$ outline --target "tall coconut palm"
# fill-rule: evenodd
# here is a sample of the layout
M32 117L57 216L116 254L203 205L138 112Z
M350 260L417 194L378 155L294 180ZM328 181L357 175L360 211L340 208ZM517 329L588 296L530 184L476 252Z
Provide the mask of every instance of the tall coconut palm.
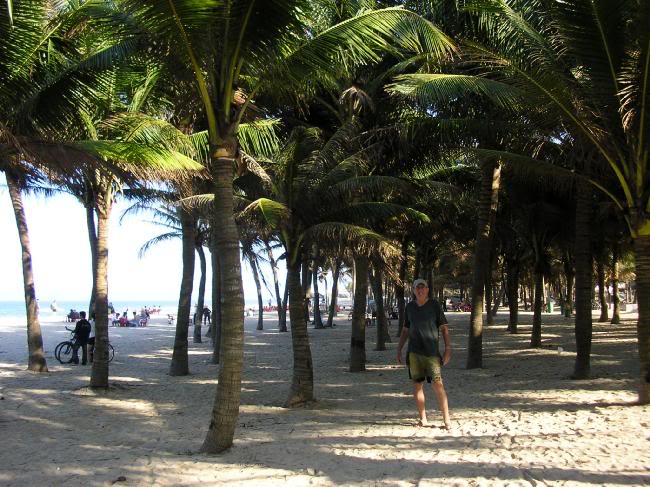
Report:
M239 403L243 354L243 303L237 232L233 215L232 173L238 150L238 126L252 105L252 97L265 91L292 94L291 89L307 87L306 80L319 80L318 73L329 73L343 61L349 66L378 59L378 53L396 44L404 48L426 45L428 49L446 53L450 42L434 28L416 15L401 9L371 11L316 34L304 23L312 9L310 3L303 0L284 0L280 2L256 2L252 0L235 0L222 3L214 0L162 2L140 0L136 2L124 2L125 8L133 13L151 34L180 46L185 59L195 77L197 89L203 103L208 127L210 150L210 170L213 178L215 202L215 226L221 229L215 239L221 265L224 296L222 310L225 361L219 372L219 380L211 424L202 450L213 453L229 448L234 434ZM178 49L169 49L176 54Z

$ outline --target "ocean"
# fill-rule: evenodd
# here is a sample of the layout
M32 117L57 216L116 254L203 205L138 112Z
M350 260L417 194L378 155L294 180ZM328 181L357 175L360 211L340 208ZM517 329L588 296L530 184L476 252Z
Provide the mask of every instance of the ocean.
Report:
M41 319L51 321L59 318L63 321L71 309L79 311L83 310L87 310L88 300L66 301L64 300L60 301L56 300L57 311L53 312L50 307L51 302L45 302L39 301L39 315ZM161 311L160 315L164 316L168 313L176 314L178 305L178 301L172 300L153 302L145 300L116 301L111 302L116 312L122 313L128 309L130 316L133 311L139 312L141 308L145 306L152 307L159 307ZM24 301L0 301L0 319L9 318L26 319L26 314L25 305ZM251 302L246 301L246 308L253 308L257 309L257 301ZM205 304L212 309L209 299ZM192 305L197 304L194 299Z

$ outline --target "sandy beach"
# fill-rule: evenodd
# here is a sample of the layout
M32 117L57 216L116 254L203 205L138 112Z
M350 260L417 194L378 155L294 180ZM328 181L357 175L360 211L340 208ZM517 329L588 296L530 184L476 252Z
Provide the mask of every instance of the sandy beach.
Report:
M522 312L519 335L510 335L505 331L506 313L498 314L497 324L486 329L484 339L484 370L465 370L468 313L448 313L455 354L444 372L455 431L445 432L431 390L427 389L427 407L432 427L416 428L416 412L406 371L395 363L395 338L387 351L374 352L375 328L367 328L368 372L357 374L346 372L351 323L341 318L334 329L309 331L315 368L316 404L293 411L281 407L291 381L291 334L280 334L270 313L263 331L255 331L256 318L246 318L245 368L241 411L234 447L223 455L209 456L197 453L206 433L214 397L218 366L210 364L210 343L190 344L190 377L168 377L174 329L164 318L155 318L147 328L110 328L110 339L117 352L111 367L111 391L103 393L87 390L89 367L61 365L52 357L55 344L69 336L62 322L42 324L50 374L36 374L25 371L26 347L24 323L0 322L0 437L4 442L0 458L0 486L122 486L259 485L269 486L336 485L424 486L429 485L650 485L650 406L633 406L636 396L637 356L634 314L622 314L622 325L594 324L591 381L569 381L574 359L573 321L554 315L544 315L543 349L527 349L532 315Z

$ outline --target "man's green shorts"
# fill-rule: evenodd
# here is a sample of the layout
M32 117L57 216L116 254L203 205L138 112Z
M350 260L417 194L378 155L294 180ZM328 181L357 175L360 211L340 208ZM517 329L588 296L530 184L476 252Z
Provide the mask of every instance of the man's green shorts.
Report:
M441 358L438 356L426 356L410 352L408 355L408 363L409 377L416 382L422 382L426 379L429 382L442 380L441 369Z

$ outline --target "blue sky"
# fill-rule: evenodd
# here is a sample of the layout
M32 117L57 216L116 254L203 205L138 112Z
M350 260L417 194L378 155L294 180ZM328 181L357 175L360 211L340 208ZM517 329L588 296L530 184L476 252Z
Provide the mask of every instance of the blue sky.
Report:
M89 296L92 284L90 254L84 208L71 196L62 194L49 198L38 196L24 196L25 208L30 235L37 299L48 304L51 300L86 300ZM143 243L165 230L160 227L146 222L146 215L128 216L120 223L120 216L128 204L118 201L112 214L109 236L109 295L111 300L118 301L142 300L144 304L154 304L158 301L174 300L178 298L182 268L180 240L160 243L149 251L142 259L138 259L138 252ZM24 300L20 247L14 216L4 176L0 174L0 263L3 272L0 282L0 301ZM246 302L256 302L255 284L249 268L244 264L243 278ZM267 282L272 286L272 274L268 265L262 265ZM199 270L198 255L194 289L196 294L198 288ZM270 296L265 288L263 293L265 305ZM211 289L208 276L207 295L209 300ZM284 281L284 268L280 273Z

